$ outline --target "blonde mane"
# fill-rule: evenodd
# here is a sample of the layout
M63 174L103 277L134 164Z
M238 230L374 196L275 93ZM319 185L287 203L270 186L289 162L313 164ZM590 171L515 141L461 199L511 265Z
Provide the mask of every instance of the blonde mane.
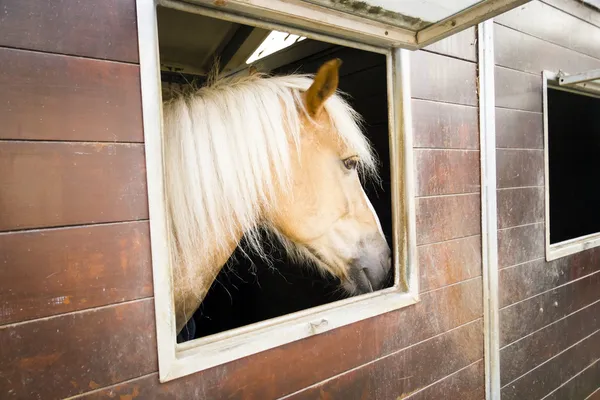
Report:
M184 279L195 279L198 275L198 269L210 262L214 255L225 250L231 241L239 239L239 232L243 233L251 251L265 256L259 236L259 228L264 228L264 221L260 220L261 210L276 206L274 192L277 188L286 190L290 184L292 152L299 151L302 115L308 117L301 95L313 82L310 75L294 75L271 77L256 75L219 80L205 87L177 95L163 104L166 170L166 191L169 214L171 251L175 273ZM362 172L372 173L376 172L375 158L370 145L360 130L359 116L338 93L326 100L325 109L341 140L360 157Z

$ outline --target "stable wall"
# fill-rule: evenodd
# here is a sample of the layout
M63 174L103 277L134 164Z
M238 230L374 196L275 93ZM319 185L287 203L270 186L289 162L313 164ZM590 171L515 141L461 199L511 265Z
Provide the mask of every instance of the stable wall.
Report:
M8 399L55 399L78 395L84 398L133 398L268 399L286 396L293 398L446 398L479 399L484 397L479 150L475 30L470 29L411 56L414 131L418 253L422 296L421 303L164 384L158 382L155 330L135 10L134 0L76 1L24 0L3 4L0 16L0 201L0 397Z
M534 1L496 18L494 32L495 55L498 230L500 294L500 328L502 400L539 399L584 399L600 386L600 248L592 249L550 262L545 262L544 219L544 174L542 98L542 69L574 73L600 68L600 13L574 2L549 0L545 2Z

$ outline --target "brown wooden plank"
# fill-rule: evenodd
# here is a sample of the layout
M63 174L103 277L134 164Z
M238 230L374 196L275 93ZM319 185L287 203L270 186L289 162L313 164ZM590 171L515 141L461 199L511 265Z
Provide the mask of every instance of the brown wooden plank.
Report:
M596 360L600 358L600 332L597 333L587 338L519 379L503 388L501 394L503 400L541 399Z
M419 287L421 291L428 291L476 277L481 276L482 269L481 252L481 237L478 235L444 242L421 246L417 247L420 278L420 283Z
M479 141L478 115L476 107L466 106L415 99L412 99L412 106L413 128L413 146L417 148L421 147L430 148L446 148L479 149Z
M480 194L467 194L461 195L418 198L416 208L417 244L421 245L480 234L481 229L480 210Z
M580 399L587 399L596 389L600 389L600 358L584 370L572 378L554 392L544 399L546 400Z
M536 37L579 52L600 59L600 28L593 26L540 1L533 1L496 17L494 21Z
M133 62L138 62L136 10L134 0L106 0L99 2L92 0L58 0L49 2L36 0L23 0L16 2L12 1L2 2L2 13L0 13L0 46L4 46L97 58Z
M295 400L308 399L345 399L345 400L374 398L379 399L402 399L411 393L443 377L480 359L483 355L483 337L481 320L468 325L399 352L306 389L286 398Z
M504 229L498 231L498 264L499 268L509 267L514 265L523 263L543 257L545 250L545 238L544 223L539 223Z
M542 150L527 150L505 149L497 149L497 188L510 188L528 186L544 186L544 155Z
M416 196L423 196L470 193L479 192L480 188L480 164L479 160L480 156L479 151L475 150L453 150L431 149L414 149L416 177Z
M544 69L557 72L561 70L571 74L593 69L600 68L600 60L545 41L497 24L495 24L494 35L494 47L495 61L497 65L535 74L540 74ZM598 32L598 36L600 39L600 29L595 28ZM540 21L537 16L534 21ZM542 22L545 26L548 21ZM579 25L588 25L584 22ZM600 55L600 44L598 50Z
M410 54L411 66L411 89L413 98L446 102L451 103L475 106L478 104L476 86L476 65L473 63L422 51L417 51Z
M476 36L475 27L471 27L434 43L422 49L424 50L444 55L458 58L470 61L477 62Z
M5 304L0 315L0 325L8 323L53 315L151 296L153 292L150 258L149 227L147 221L115 224L0 234L0 282L10 282L10 290L0 290L0 304Z
M449 399L472 400L480 400L485 398L484 366L483 361L479 361L473 364L435 384L406 397L400 397L397 399L406 400L420 400Z
M543 117L541 113L530 112L510 109L496 108L496 147L501 148L541 149L544 147L543 132Z
M600 387L589 396L584 400L600 400Z
M54 399L62 398L126 380L156 371L157 363L154 321L154 303L149 299L83 312L74 313L47 319L0 328L0 392L9 399L31 399L35 398Z
M502 349L500 353L501 359L501 381L503 385L509 383L588 336L600 328L600 301L591 305L520 340Z
M17 229L147 219L148 215L144 152L143 144L111 144L28 142L0 142L0 183L3 193L0 203L0 230L12 230Z
M513 70L497 66L495 68L495 99L497 107L536 112L542 113L542 76L541 72L536 75Z
M289 344L215 368L159 385L156 375L141 378L90 395L85 398L100 399L117 398L135 393L142 399L200 398L211 399L274 399L294 392L404 348L480 318L482 314L481 282L477 279L424 294L418 304ZM476 343L483 339L477 322L478 332L473 339ZM471 344L469 353L482 350ZM427 363L418 363L423 369Z
M534 223L543 222L545 217L544 212L544 187L528 187L526 188L517 188L501 189L497 191L498 228L502 229L522 225Z
M0 132L0 139L110 141L144 142L141 117L141 103L139 66L117 63L3 48L0 48L0 105L0 119L4 127Z
M500 308L536 295L600 270L600 248L591 249L566 257L561 258L548 263L543 258L513 267L501 269L499 273L499 284Z
M593 303L600 299L600 272L595 274L515 304L500 310L500 317L501 325L500 332L501 346L505 346L521 338Z

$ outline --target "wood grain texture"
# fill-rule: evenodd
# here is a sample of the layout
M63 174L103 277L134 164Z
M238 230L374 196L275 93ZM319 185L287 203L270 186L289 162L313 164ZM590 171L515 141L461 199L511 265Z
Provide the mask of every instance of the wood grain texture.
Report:
M478 235L469 237L417 247L420 278L419 288L422 292L432 290L476 277L481 276L482 271L481 248L481 237Z
M543 3L553 6L556 8L577 18L596 26L596 27L600 28L600 14L594 8L587 5L583 3L577 2L570 0L543 0Z
M130 379L156 371L157 365L153 301L149 299L84 312L74 313L38 321L0 328L0 392L4 399L59 399Z
M534 260L544 256L545 248L545 237L544 224L540 223L504 229L498 231L498 268L504 268Z
M587 399L596 389L600 389L600 359L599 359L568 381L554 392L544 399L547 400L579 399Z
M517 380L503 388L501 394L503 400L540 399L557 388L571 377L575 375L589 365L600 358L600 332L596 332L595 334L585 339Z
M148 215L144 151L143 145L87 143L11 142L0 142L0 186L2 190L0 201L0 230L7 230L147 219Z
M536 75L513 70L497 66L495 68L495 101L497 107L535 112L542 113L542 72Z
M413 98L476 106L477 102L476 79L476 65L473 63L439 55L422 51L417 51L410 54L411 70L411 89Z
M497 191L497 205L498 213L497 220L499 229L507 228L522 225L543 222L545 217L544 187L528 187L526 188L516 188L502 189Z
M544 155L542 150L526 150L504 149L497 149L497 188L511 188L527 186L544 186Z
M422 390L404 397L400 397L401 400L420 400L449 399L472 400L480 400L485 398L484 367L483 361L479 361Z
M480 156L479 151L470 150L415 149L414 153L416 177L416 196L423 196L470 193L479 192L480 188Z
M0 302L3 306L0 315L0 325L58 314L151 296L153 292L150 259L149 229L147 221L127 223L0 234L0 282L10 282L8 290L0 290Z
M496 17L495 21L514 29L576 51L600 59L600 28L592 25L542 2L538 1L533 1ZM578 2L570 2L576 4Z
M476 107L467 106L413 99L412 103L413 131L413 147L418 148L437 148L460 149L479 149L478 113Z
M308 399L320 399L324 400L335 399L356 400L369 398L382 399L402 399L411 393L444 377L451 373L480 359L483 355L483 345L482 322L477 321L468 325L386 357L369 364L308 388L286 398L295 400Z
M500 307L504 307L552 289L556 287L591 274L600 270L600 249L595 248L558 259L548 263L543 258L513 267L501 269L499 273L499 285Z
M458 58L474 62L477 60L476 36L475 27L471 27L434 43L424 48L422 50Z
M480 217L481 213L480 204L480 194L467 194L463 195L417 198L416 207L417 244L421 245L480 234Z
M501 346L505 346L521 338L593 303L600 300L600 272L554 289L510 306L500 310L501 327L500 332Z
M509 383L588 336L600 328L600 301L589 306L530 335L512 344L501 350L501 380L503 385Z
M137 31L135 0L106 0L99 2L92 0L58 0L54 1L22 0L20 1L3 1L0 5L0 46L13 47L40 51L130 62L138 62Z
M86 399L112 399L137 393L140 399L171 399L190 398L256 400L277 398L292 393L349 370L475 320L482 316L481 279L476 279L422 295L421 303L392 312L286 345L271 350L164 384L159 384L156 374L144 377L91 394ZM473 340L483 340L480 331ZM420 363L421 367L425 369L426 363Z
M133 65L3 48L0 48L0 117L3 127L0 131L0 139L39 140L115 141L143 142L139 66Z
M496 108L496 144L498 148L543 149L544 145L543 134L543 114L510 109Z
M600 386L598 389L588 396L585 400L600 400Z

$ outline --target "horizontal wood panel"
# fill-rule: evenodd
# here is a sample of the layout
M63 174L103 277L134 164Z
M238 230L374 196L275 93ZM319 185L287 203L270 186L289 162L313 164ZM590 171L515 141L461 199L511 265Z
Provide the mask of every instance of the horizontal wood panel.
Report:
M0 139L44 140L111 141L143 142L139 66L133 65L3 48L0 48L0 105L0 118L3 127L0 131Z
M544 187L528 187L526 188L516 188L502 189L497 191L498 228L502 229L522 225L543 222L545 218Z
M501 380L503 386L514 380L588 336L600 328L600 301L589 306L524 338L501 350Z
M51 318L7 327L0 329L0 391L6 399L56 399L70 396L130 379L156 371L157 365L153 301L149 299Z
M402 398L400 400L432 400L441 399L480 400L485 398L484 365L483 361L479 361L450 376L445 378L439 382L415 393Z
M584 370L572 378L545 399L546 400L580 399L592 400L587 397L592 395L595 390L598 389L600 395L600 358Z
M416 148L436 148L479 149L479 144L478 112L476 107L466 106L415 99L412 100L413 134L413 146Z
M555 287L580 278L600 270L600 249L596 248L581 252L546 263L544 259L540 259L510 268L504 268L499 271L499 285L500 307L504 307L510 304L520 301L551 289Z
M542 74L536 75L513 70L497 66L495 68L495 98L496 106L504 108L536 112L542 113Z
M544 186L544 155L542 150L525 150L503 149L497 149L497 188L510 188L528 186Z
M140 378L96 393L85 398L106 399L129 395L135 391L141 399L197 398L216 399L224 398L244 400L249 399L274 399L294 392L404 348L480 318L482 314L481 280L473 280L422 295L418 304L363 321L235 361L224 366L214 368L160 385L156 375ZM473 340L483 340L480 331Z
M476 64L469 62L422 51L417 51L410 54L411 66L411 89L413 98L476 106L478 103L476 85Z
M25 320L53 315L151 296L153 292L150 257L149 229L147 221L127 223L0 234L0 282L10 282L10 289L0 291L0 304L4 305L0 314L0 325Z
M560 70L570 74L581 72L592 69L600 68L600 60L548 42L500 25L495 24L494 35L494 45L495 63L498 65L530 73L539 74L544 70L548 70L556 72ZM595 28L598 32L600 38L600 29ZM545 26L548 21L544 21ZM600 55L600 46L598 46L599 51Z
M543 257L545 253L545 232L543 223L535 224L503 229L498 231L498 267L503 268L531 261Z
M56 0L50 1L28 0L3 2L0 17L0 46L4 46L97 58L134 62L138 62L137 29L135 0L104 0L100 2L92 0Z
M480 359L483 355L483 334L481 321L478 321L384 358L319 384L306 389L286 398L295 400L308 399L330 399L361 400L366 398L389 399L401 399L418 389L428 385L441 378Z
M543 117L542 113L530 112L508 109L496 108L496 127L496 147L501 148L544 149L543 128Z
M476 277L481 276L482 271L481 248L481 237L477 235L469 237L428 245L420 246L417 248L420 279L419 287L421 291L428 291Z
M599 300L600 296L600 272L595 274L547 292L500 310L500 316L501 326L500 333L501 347L509 344L529 334L550 324L555 321L579 310Z
M480 194L468 194L466 195L460 195L418 198L416 208L417 244L421 245L480 234L481 230L480 209Z
M11 142L0 142L0 183L3 193L0 203L0 230L8 230L145 219L148 217L144 149L143 145L87 143Z
M556 7L562 11L580 19L596 26L600 28L600 14L592 7L586 4L569 0L543 0L543 2L549 5Z
M477 58L476 37L475 27L471 27L436 42L422 49L424 50L466 60L476 62Z
M548 394L596 360L600 358L600 332L597 333L587 338L514 382L504 387L501 392L502 400L540 399Z
M600 400L600 388L598 388L598 389L585 399L586 400Z
M495 17L495 21L520 31L559 45L600 59L600 28L596 27L551 6L539 1L532 1L508 12Z
M414 154L416 177L416 196L423 196L470 193L479 192L480 188L480 164L479 160L480 156L479 151L470 150L415 149Z

